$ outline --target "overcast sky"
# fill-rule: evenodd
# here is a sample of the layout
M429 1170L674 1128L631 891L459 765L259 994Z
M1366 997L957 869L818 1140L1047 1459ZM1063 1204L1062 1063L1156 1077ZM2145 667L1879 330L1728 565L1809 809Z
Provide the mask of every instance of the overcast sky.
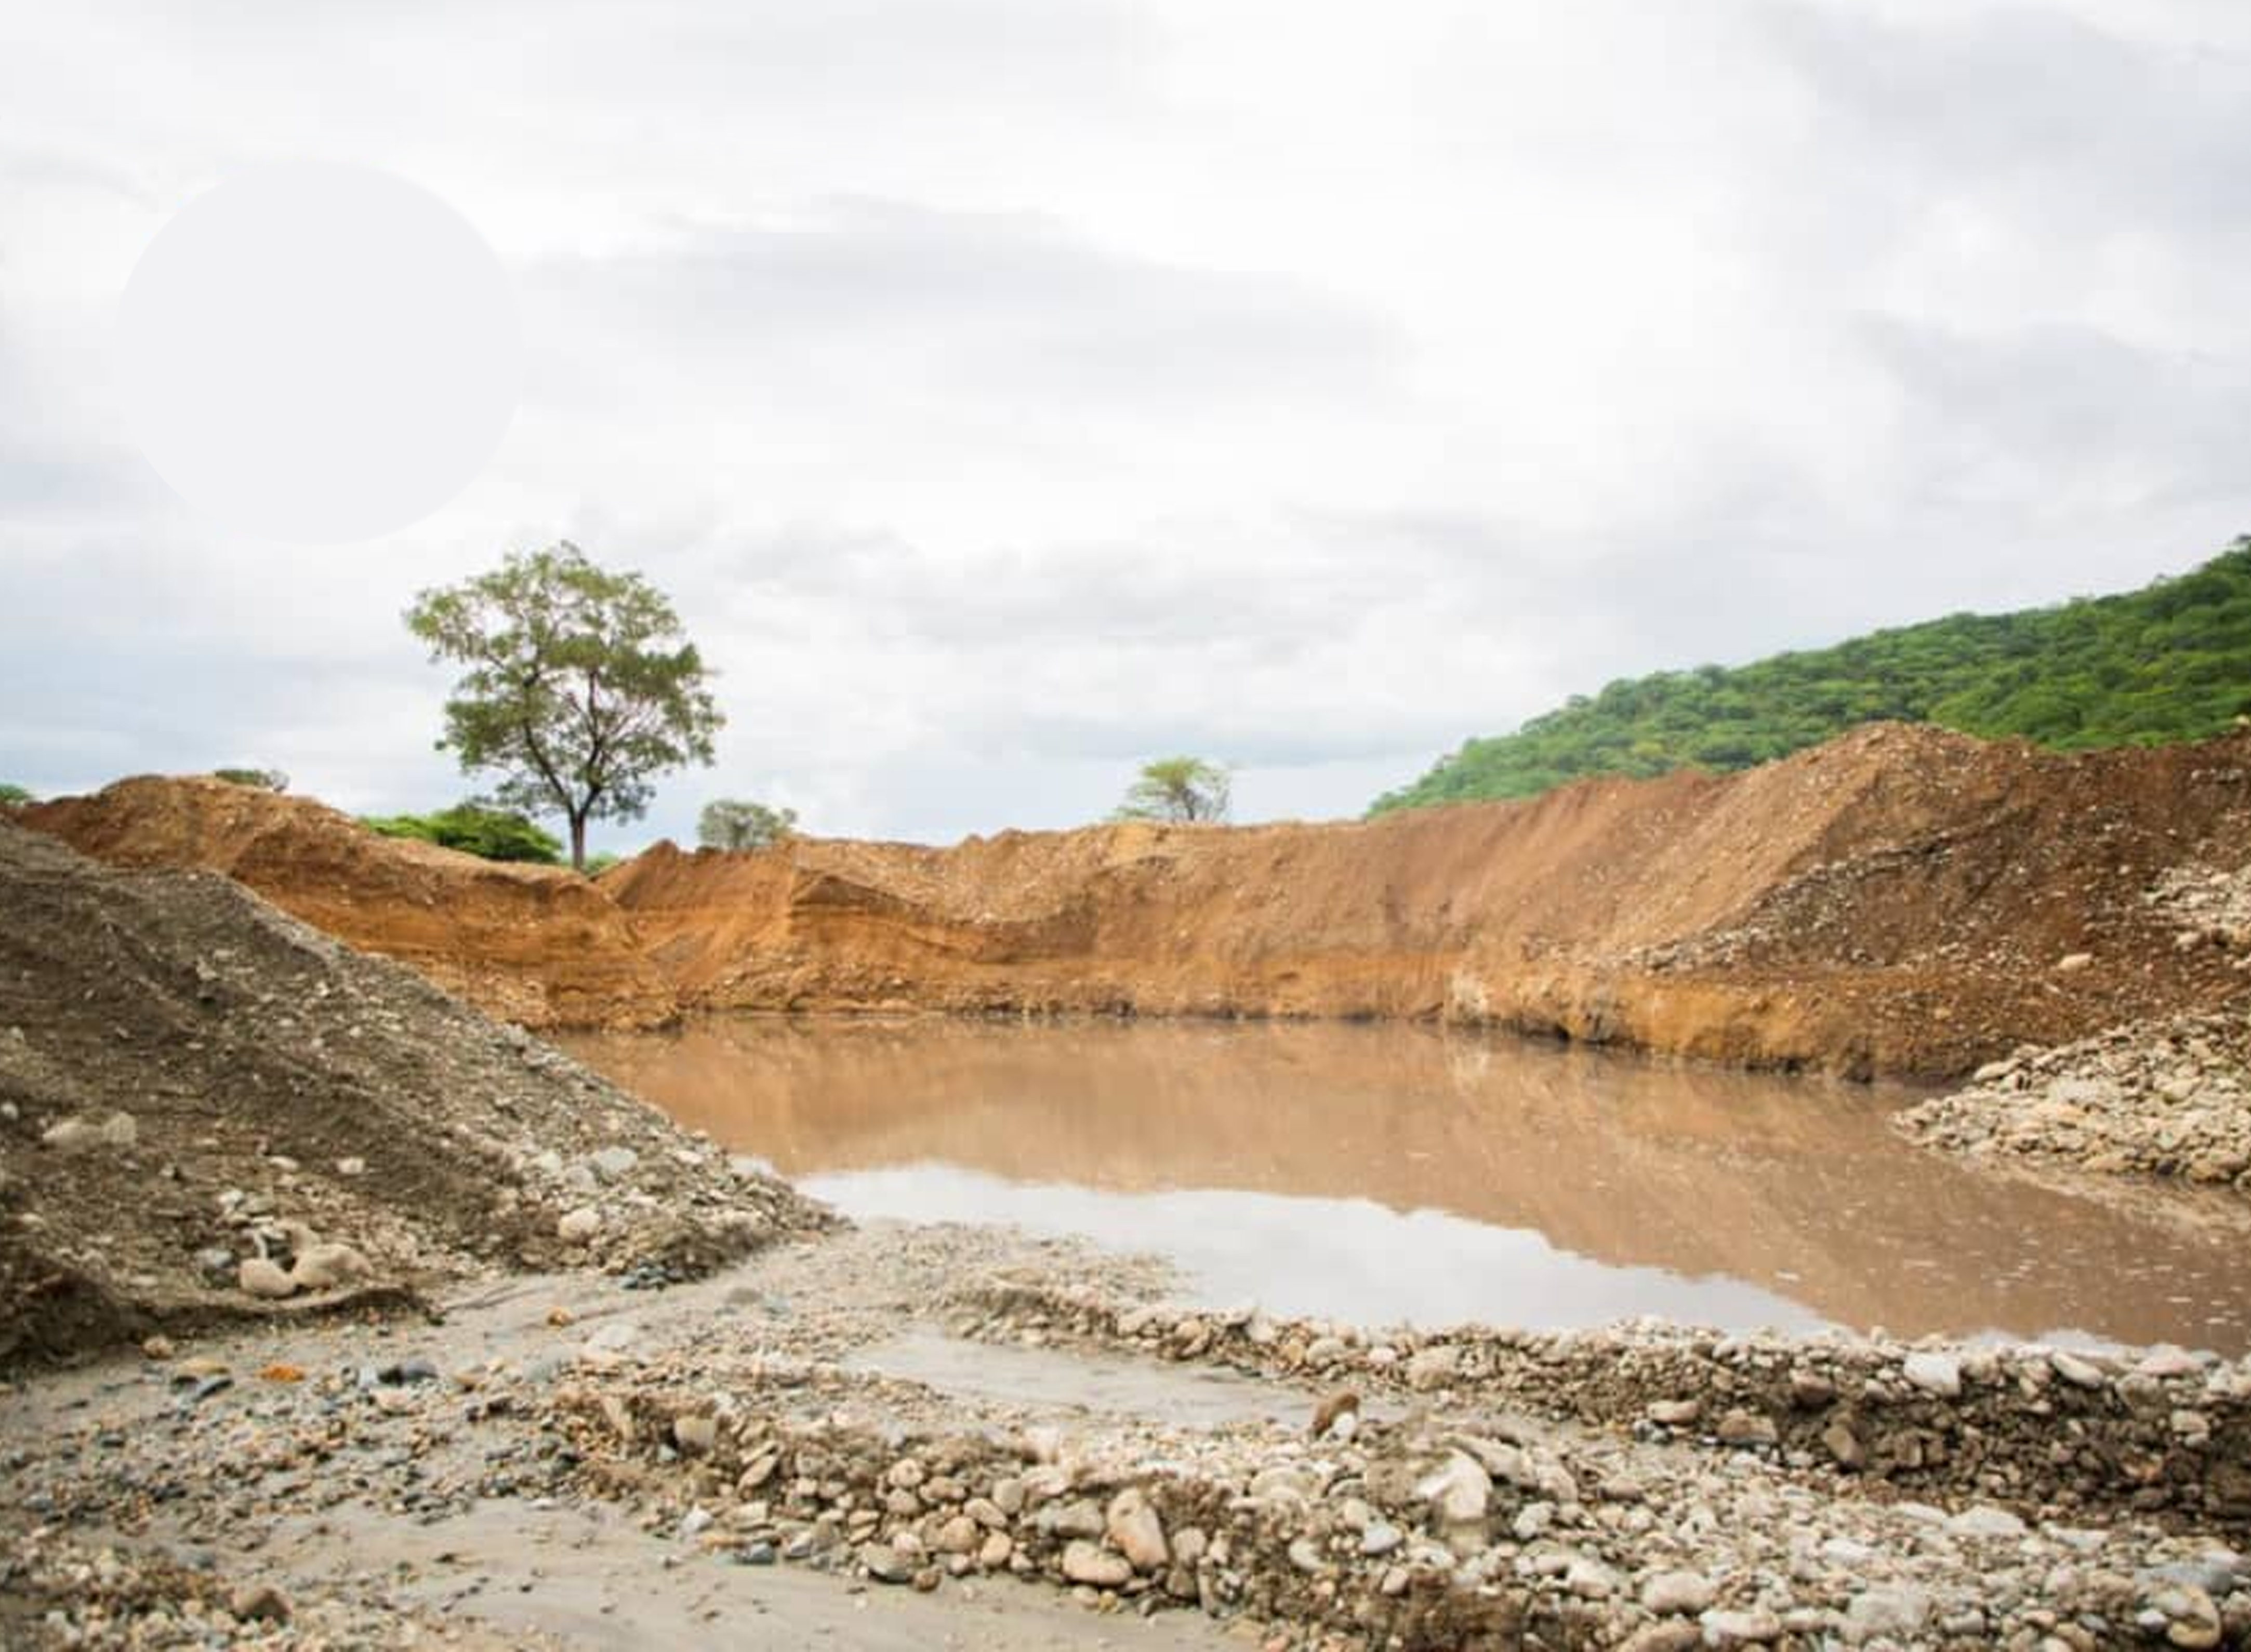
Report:
M719 768L668 780L649 819L596 840L689 835L697 803L723 793L793 805L815 832L928 839L1098 817L1145 757L1182 750L1235 762L1245 817L1349 815L1451 748L1622 674L1826 641L1872 626L2131 586L2193 564L2251 526L2251 6L2236 0L2076 0L1988 9L1964 0L1492 0L1352 6L1224 0L737 0L82 3L0 12L0 777L52 793L132 773L256 761L350 809L433 807L468 789L431 745L446 685L398 623L414 591L561 536L656 581L724 676ZM119 297L142 251L181 205L242 168L301 156L383 167L450 202L489 242L514 284L527 354L523 401L492 464L438 515L363 546L308 548L246 540L200 520L135 450L112 348Z

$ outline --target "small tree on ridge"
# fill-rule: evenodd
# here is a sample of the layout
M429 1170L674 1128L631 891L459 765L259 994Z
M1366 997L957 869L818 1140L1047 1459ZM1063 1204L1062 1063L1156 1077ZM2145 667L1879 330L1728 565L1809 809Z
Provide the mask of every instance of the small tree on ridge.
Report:
M756 850L769 847L795 835L796 811L786 807L776 808L752 801L722 798L708 803L698 815L698 840L702 846L731 851Z
M1210 823L1225 821L1231 807L1231 778L1227 768L1192 757L1173 757L1153 761L1144 765L1113 818L1119 820L1155 820L1181 823Z
M668 600L637 573L607 573L567 541L544 550L511 554L499 569L458 584L422 591L405 616L410 630L428 646L432 659L467 667L445 707L446 732L438 747L454 751L464 771L497 774L494 795L502 806L563 815L568 822L571 865L585 870L586 822L593 819L635 819L646 812L655 774L691 763L710 764L724 717L706 685L710 675Z

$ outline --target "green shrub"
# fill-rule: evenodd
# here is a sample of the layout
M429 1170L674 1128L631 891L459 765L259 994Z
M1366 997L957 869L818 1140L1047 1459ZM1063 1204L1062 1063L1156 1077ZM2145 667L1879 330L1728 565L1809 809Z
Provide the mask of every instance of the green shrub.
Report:
M472 800L432 814L364 818L364 823L382 835L426 841L498 861L560 864L561 841L520 814Z

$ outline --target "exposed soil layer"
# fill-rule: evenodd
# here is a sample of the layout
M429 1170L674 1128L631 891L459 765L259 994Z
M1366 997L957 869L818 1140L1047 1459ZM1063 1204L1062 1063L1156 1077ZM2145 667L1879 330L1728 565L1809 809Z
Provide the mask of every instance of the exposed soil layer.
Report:
M317 803L203 777L121 780L94 795L35 805L14 817L101 861L122 867L190 868L225 873L294 916L362 950L400 960L497 1018L528 1026L642 1026L663 1022L675 1012L673 989L650 964L614 904L586 879L562 868L492 862L426 843L381 837L350 816Z
M696 1274L782 1234L821 1225L826 1213L518 1030L497 1026L403 967L358 955L219 875L119 872L83 859L52 839L0 822L0 1367L217 1320L402 1303L436 1280L502 1268L592 1263L654 1279Z
M1879 724L1745 774L1586 782L1529 801L1396 812L1369 822L1227 828L1123 825L969 840L951 848L807 839L754 854L655 848L593 885L384 840L318 806L197 782L140 780L30 811L25 819L103 858L221 868L357 944L414 963L500 1014L547 1027L656 1019L680 1008L1442 1017L1756 1065L1950 1077L2023 1043L2060 1043L2126 1020L2222 1005L2244 992L2251 929L2185 920L2170 895L2189 868L2239 869L2251 856L2251 736L2161 750L2063 755L1910 726Z
M1124 826L971 840L952 849L810 840L759 855L685 854L660 845L607 881L660 965L696 1006L817 1009L874 1007L1453 1018L1748 1063L1912 1075L1956 1074L2020 1042L2056 1042L2141 1013L2218 1003L2242 992L2248 934L2225 931L2184 949L2174 913L2150 896L2184 863L2236 867L2251 856L2251 740L2068 757L1912 726L1877 726L1751 772L1583 784L1529 801L1399 812L1368 823L1225 829Z

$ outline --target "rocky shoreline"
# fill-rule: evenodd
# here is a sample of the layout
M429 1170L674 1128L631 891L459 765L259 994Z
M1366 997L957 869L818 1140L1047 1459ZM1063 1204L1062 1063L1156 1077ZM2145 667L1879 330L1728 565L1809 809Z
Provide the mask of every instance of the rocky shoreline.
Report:
M2234 1010L2128 1025L2057 1047L2020 1052L1978 1068L1969 1086L1899 1114L1896 1127L1923 1145L1989 1165L2048 1166L2089 1175L2163 1179L2251 1194L2251 1013Z

